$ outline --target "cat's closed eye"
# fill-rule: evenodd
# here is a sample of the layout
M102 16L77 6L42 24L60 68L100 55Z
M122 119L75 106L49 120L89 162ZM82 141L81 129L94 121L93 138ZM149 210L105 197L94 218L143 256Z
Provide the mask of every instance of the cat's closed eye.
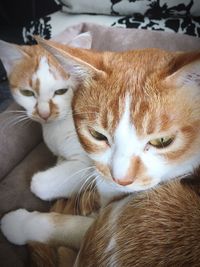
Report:
M104 141L108 142L108 140L106 136L93 129L90 128L89 131L93 138L94 138L99 141Z
M55 95L63 95L64 94L69 90L66 88L62 89L59 89L55 91Z
M175 137L173 136L165 136L167 137L163 137L151 140L149 142L150 145L157 148L164 148L168 146L174 141Z
M35 96L35 93L33 91L26 89L20 89L20 93L25 96L30 97Z

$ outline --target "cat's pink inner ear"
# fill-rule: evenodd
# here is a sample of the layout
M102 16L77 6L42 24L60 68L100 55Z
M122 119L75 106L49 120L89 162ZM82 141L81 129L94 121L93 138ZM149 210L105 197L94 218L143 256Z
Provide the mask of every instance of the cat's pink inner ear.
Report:
M8 43L4 41L0 40L0 57L6 70L8 76L10 75L16 63L18 63L23 57L27 56L27 55L20 46L13 44Z
M77 36L72 40L70 41L68 45L75 47L85 48L86 49L90 49L92 45L92 37L90 33L91 32L85 32L87 33L83 33Z
M36 40L37 40L39 45L40 45L46 50L54 56L66 72L71 74L71 76L72 76L79 80L83 79L83 80L101 75L105 75L103 71L98 69L94 66L88 63L82 59L78 57L73 55L73 52L66 52L67 48L66 46L66 50L57 47L55 43L50 42L37 37ZM80 48L81 54L85 56L85 58L90 57L91 59L91 55L87 53L89 52L88 51L82 50Z
M92 44L92 37L90 32L88 32L82 33L76 36L71 36L71 38L70 39L70 35L68 31L63 31L63 32L56 36L51 39L59 43L75 47L83 48L88 49L90 49Z
M175 61L175 64L176 68L174 72L168 76L165 80L168 83L174 84L176 86L180 87L186 85L195 85L200 86L200 52L195 52L197 53L192 52L194 53L185 53L185 58L183 53L180 57L177 58L177 65Z

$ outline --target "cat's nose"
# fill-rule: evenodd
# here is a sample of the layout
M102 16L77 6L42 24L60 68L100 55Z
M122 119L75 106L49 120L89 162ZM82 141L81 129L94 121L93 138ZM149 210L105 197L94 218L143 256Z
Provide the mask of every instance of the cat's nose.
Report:
M48 111L45 112L43 111L44 112L38 111L38 114L42 119L47 120L50 116L50 112Z
M36 107L37 112L40 117L41 118L46 121L47 121L47 120L50 116L51 115L51 111L49 103L46 101L39 101Z
M132 184L133 184L136 179L137 179L138 171L140 167L140 161L141 161L139 157L134 155L130 159L126 157L118 157L119 160L114 162L113 163L111 166L110 171L113 181L120 185L125 186ZM119 165L121 166L119 169Z
M133 179L127 179L129 178L125 179L117 179L113 178L114 181L118 184L124 186L129 185L133 183Z

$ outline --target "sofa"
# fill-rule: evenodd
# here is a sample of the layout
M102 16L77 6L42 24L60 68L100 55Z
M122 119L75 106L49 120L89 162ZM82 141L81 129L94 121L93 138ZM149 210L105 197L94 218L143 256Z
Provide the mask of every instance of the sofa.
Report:
M51 153L42 141L41 126L35 122L31 122L26 124L16 124L14 114L12 111L21 109L13 101L10 97L8 89L8 85L4 74L4 78L0 84L0 90L8 92L3 94L4 98L3 105L0 105L1 112L0 115L0 204L0 219L6 212L20 208L25 208L31 210L48 211L53 202L46 202L39 199L30 192L29 186L32 175L39 170L43 170L56 163L56 157ZM127 29L105 25L94 24L90 22L84 22L66 27L61 27L70 38L84 32L90 31L92 35L92 49L103 51L101 50L119 51L131 49L137 49L151 47L162 48L160 49L187 51L200 49L200 39L196 36L171 32L157 31L142 29ZM16 246L9 243L0 232L0 267L21 267L30 266L28 254L26 246Z

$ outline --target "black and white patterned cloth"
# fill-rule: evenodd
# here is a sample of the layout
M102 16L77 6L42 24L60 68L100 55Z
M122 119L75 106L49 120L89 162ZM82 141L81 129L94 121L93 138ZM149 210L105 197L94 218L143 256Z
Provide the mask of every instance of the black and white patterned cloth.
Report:
M196 36L200 37L200 0L103 0L99 1L87 0L59 0L64 5L62 9L69 13L90 13L110 15L123 16L119 18L114 19L115 21L111 24L114 26L129 28L134 28L156 30L168 31Z
M45 38L48 39L63 30L68 26L82 22L91 22L108 26L130 28L167 31L190 35L200 37L200 0L103 0L99 1L89 0L50 0L56 2L58 9L62 8L62 11L58 11L46 16L29 21L26 25L18 29L19 43L32 44L33 42L31 35L40 35ZM5 38L0 34L0 38L12 41L11 38Z
M141 13L139 14L145 15L149 14L151 16L159 16L163 14L170 16L179 16L187 15L198 16L200 11L200 7L199 0L139 0L103 0L99 1L89 0L60 0L60 2L63 6L63 10L69 13L103 14L108 15L119 15L123 16L128 15L132 15L136 13Z

